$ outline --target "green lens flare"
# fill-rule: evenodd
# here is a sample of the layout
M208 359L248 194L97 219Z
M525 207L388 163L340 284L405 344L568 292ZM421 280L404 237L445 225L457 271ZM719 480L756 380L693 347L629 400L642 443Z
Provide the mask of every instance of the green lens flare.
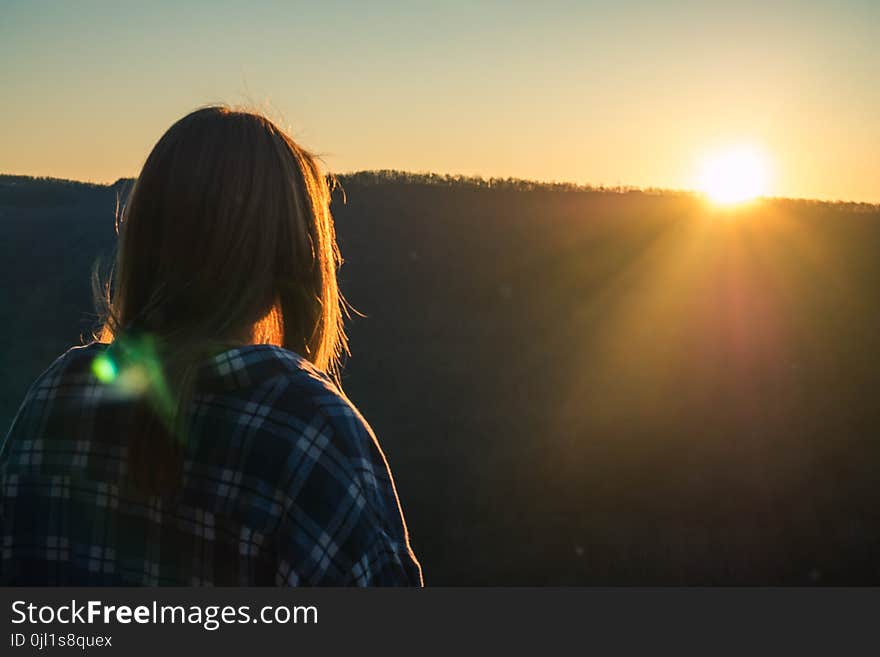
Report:
M92 363L92 372L99 381L106 384L112 383L117 378L118 372L116 364L109 356L102 354L94 359Z
M110 350L97 356L91 363L92 372L98 381L106 385L113 384L113 399L138 399L149 405L168 430L179 440L184 442L183 429L177 426L177 401L165 375L154 337L145 333L140 334L136 333L117 337L111 345Z

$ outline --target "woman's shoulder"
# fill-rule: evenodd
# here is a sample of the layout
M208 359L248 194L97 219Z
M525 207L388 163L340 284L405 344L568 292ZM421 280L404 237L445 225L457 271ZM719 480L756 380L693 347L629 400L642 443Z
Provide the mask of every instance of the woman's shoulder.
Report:
M106 348L106 344L93 342L83 345L75 346L68 349L59 356L35 378L26 392L0 449L2 453L17 428L22 426L31 427L41 425L35 421L44 419L53 405L57 408L57 401L62 397L67 398L80 392L89 384L93 364L98 354Z
M210 358L201 372L202 380L208 384L217 384L226 389L249 389L263 385L267 382L282 379L304 391L309 391L317 395L324 393L339 393L338 388L330 377L302 356L291 350L272 345L260 344L236 347L217 354Z
M360 470L368 464L377 470L375 478L387 476L387 464L373 430L357 408L329 376L300 355L292 351L269 345L253 345L231 349L211 358L208 370L216 388L218 380L224 387L224 393L234 397L234 407L256 418L261 431L268 432L275 440L265 441L273 444L279 440L294 452L305 451L310 459L325 461L334 468L351 468Z
M267 389L272 389L273 406L304 409L319 413L338 429L350 432L363 430L370 431L360 413L332 378L301 355L293 351L272 345L249 345L228 350L211 357L202 379L209 385L219 386L228 391L235 391L245 395L258 394L262 397ZM347 421L339 427L339 419Z
M91 372L94 361L107 347L107 343L92 342L70 347L55 359L34 381L29 392L29 395L36 391L46 387L57 388L64 378L76 377L82 374Z

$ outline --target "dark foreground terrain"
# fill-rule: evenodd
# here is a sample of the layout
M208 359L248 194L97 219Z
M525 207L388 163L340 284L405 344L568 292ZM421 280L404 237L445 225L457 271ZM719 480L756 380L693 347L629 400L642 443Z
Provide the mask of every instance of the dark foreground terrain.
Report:
M344 292L365 316L351 322L352 356L344 379L347 392L373 424L388 454L428 584L879 584L880 574L880 209L862 205L767 201L739 211L718 211L687 195L476 184L384 174L347 177L333 207L344 254ZM2 254L0 423L7 426L31 379L93 327L88 279L96 258L112 256L117 188L0 176Z

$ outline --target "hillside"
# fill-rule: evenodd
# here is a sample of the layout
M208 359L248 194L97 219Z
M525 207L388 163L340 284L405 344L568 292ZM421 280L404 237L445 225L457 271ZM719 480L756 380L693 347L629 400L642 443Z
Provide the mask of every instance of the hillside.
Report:
M737 212L710 209L690 194L422 176L380 171L343 177L333 205L343 254L343 291L364 316L351 323L352 353L343 384L377 431L388 455L428 584L880 584L880 487L877 482L880 370L880 207L771 199ZM0 175L3 277L0 423L7 427L30 381L68 346L76 344L94 326L88 280L96 260L112 258L116 197L124 182L106 186Z

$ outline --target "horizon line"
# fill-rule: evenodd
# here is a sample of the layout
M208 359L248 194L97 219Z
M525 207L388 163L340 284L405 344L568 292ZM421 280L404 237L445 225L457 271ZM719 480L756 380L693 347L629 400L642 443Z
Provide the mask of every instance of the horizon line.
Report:
M489 183L486 188L492 188L490 183L509 183L542 187L550 189L556 187L558 191L581 192L642 193L652 195L685 195L704 198L704 193L699 190L683 188L672 188L621 184L607 185L603 183L580 183L571 181L546 180L506 176L494 176L486 177L480 174L445 173L423 170L390 169L380 168L326 173L332 177L344 178L362 175L391 174L395 176L409 176L428 179L438 177L438 183L446 182L479 185L479 183ZM868 206L880 211L880 201L869 201L835 198L803 197L761 195L754 200L775 201L790 201L825 204ZM137 176L122 176L112 181L85 180L81 179L19 173L0 172L0 178L12 177L80 184L102 187L111 187L122 181L135 181ZM423 181L411 181L416 184Z

